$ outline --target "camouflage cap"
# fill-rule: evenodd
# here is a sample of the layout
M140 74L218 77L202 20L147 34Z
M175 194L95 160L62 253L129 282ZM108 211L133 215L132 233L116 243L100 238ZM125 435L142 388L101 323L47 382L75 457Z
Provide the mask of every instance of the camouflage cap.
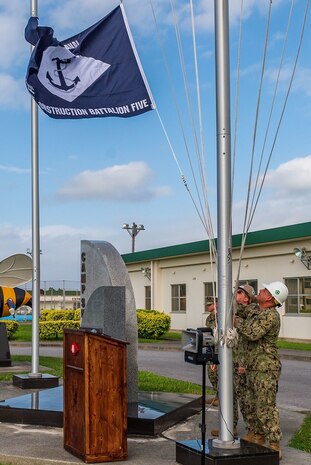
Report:
M206 302L206 306L209 306L214 304L215 303L217 304L218 303L218 299L217 297L213 298L214 297L208 297Z
M242 285L238 286L238 289L242 289L248 296L249 297L251 302L253 302L255 298L255 292L254 288L250 285L248 284L244 284L246 285Z

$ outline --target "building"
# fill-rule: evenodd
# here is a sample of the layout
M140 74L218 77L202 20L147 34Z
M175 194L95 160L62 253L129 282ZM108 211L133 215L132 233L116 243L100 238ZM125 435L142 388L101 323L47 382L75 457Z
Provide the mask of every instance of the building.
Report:
M69 294L60 295L54 294L47 294L40 295L40 309L43 310L73 310L80 308L80 293L76 291L75 295Z
M177 330L204 325L206 317L206 302L213 293L213 289L216 285L217 275L215 263L211 263L208 240L194 242L121 255L129 272L134 291L137 308L152 308L171 315L171 328ZM240 264L239 283L249 283L258 291L262 284L274 281L283 281L289 287L289 296L287 302L280 309L282 323L280 337L295 340L311 340L311 222L252 232L248 233L242 260L239 260L242 235L233 235L232 240L232 277L236 280ZM300 253L300 258L293 252Z

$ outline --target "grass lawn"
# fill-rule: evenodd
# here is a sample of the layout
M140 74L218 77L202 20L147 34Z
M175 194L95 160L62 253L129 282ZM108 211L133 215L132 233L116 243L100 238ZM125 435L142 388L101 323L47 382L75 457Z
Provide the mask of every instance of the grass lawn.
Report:
M201 395L202 389L201 385L191 383L161 376L148 371L139 371L138 380L138 386L140 391L155 391L180 393L197 394ZM209 389L207 392L212 393Z
M279 340L278 343L278 347L282 349L286 349L303 350L311 350L311 343L306 343L294 342L283 340Z
M306 452L311 453L311 415L310 415L305 418L305 419L302 425L298 431L295 434L291 440L289 444L289 446Z
M13 335L11 339L13 341L26 342L30 342L32 339L32 325L28 323L19 323L19 325L18 329Z
M138 376L138 387L140 391L147 391L170 392L176 393L201 394L201 385L169 378L147 371L139 371ZM289 444L292 447L306 452L311 453L311 415L306 417L300 429L294 435ZM39 360L40 365L48 368L50 373L61 378L63 377L63 359L59 357L45 357L41 356ZM26 361L31 362L31 357L17 355L12 357L12 361ZM11 381L13 373L6 373L4 374L0 374L0 381ZM8 463L0 463L0 465L11 465ZM206 393L212 393L208 389Z
M181 341L182 336L181 332L173 331L168 331L162 336L157 339L150 339L138 338L138 342L141 343L158 343L162 341Z
M13 336L11 340L13 341L26 342L31 342L32 336L32 325L28 323L20 323L17 332ZM139 338L139 343L158 343L162 341L181 341L181 332L177 331L169 331L157 339L145 339ZM278 340L278 346L279 348L299 350L311 350L311 343L292 342L284 340ZM56 341L61 341L62 339L61 335L55 340Z
M161 376L148 371L139 371L138 380L138 386L139 390L144 391L173 392L178 393L201 394L201 387L200 385ZM49 373L62 378L63 376L63 359L58 357L49 357L43 356L39 358L39 364L49 369ZM14 362L20 361L26 361L31 362L31 356L26 356L17 355L11 357ZM0 381L10 381L12 378L12 373L0 374ZM210 393L209 389L207 392Z
M63 377L63 360L62 358L42 356L43 357L39 357L39 364L49 369L49 373L53 375L57 376L61 378ZM24 361L31 362L31 356L25 355L15 355L11 356L13 362ZM0 373L0 381L12 381L13 372L7 372L5 373ZM25 372L23 373L28 373L30 370L25 367Z

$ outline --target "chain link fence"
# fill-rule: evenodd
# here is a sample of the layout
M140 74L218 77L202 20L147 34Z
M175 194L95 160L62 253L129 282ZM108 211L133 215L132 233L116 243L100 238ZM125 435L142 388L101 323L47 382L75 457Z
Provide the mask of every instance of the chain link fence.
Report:
M40 308L43 309L71 309L69 310L80 308L80 281L58 280L53 281L40 281ZM24 289L31 293L32 291L32 282L25 284Z

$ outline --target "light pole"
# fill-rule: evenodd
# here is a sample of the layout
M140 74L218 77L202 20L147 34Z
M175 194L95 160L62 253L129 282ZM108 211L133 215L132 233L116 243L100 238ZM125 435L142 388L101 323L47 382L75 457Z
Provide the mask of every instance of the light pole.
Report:
M123 224L122 229L123 229L127 230L130 235L132 239L132 253L136 252L135 251L135 239L139 232L146 229L145 228L143 224L142 226L142 224L138 226L134 221L131 227L128 223Z

